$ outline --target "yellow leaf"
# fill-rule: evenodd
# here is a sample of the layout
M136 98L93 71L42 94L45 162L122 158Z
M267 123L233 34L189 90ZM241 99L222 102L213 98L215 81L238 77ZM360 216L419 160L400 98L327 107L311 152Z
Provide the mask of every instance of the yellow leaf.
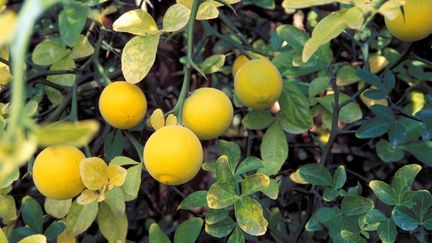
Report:
M349 9L348 10L344 16L345 23L347 24L349 28L359 30L361 29L363 24L364 20L363 12L357 7L353 7Z
M127 170L122 167L118 165L112 164L110 164L108 168L108 171L109 185L117 186L118 187L123 185L125 181L127 174Z
M6 66L2 66L4 67L0 67L0 85L6 85L12 80L12 76L10 72L8 67Z
M94 53L94 49L93 47L88 40L86 36L82 35L80 35L77 39L73 45L72 50L72 54L71 54L73 59L77 59L86 57L91 55Z
M77 203L81 205L86 205L91 203L95 201L99 196L97 192L95 191L91 191L86 189L86 190L83 191L77 199Z
M26 237L18 242L19 243L46 243L47 241L46 237L44 235L40 234L34 234L36 235L31 235Z
M297 172L294 172L290 174L290 179L296 183L301 184L310 184L308 183L302 178L301 177Z
M44 207L46 212L50 215L58 219L63 218L69 213L70 208L72 204L72 200L71 199L65 200L56 200L48 198L45 200Z
M177 117L173 114L169 114L167 118L166 119L166 126L171 125L176 125L177 123Z
M196 19L199 20L205 20L217 18L219 15L219 10L216 8L221 5L218 2L210 0L208 0L200 4L197 15Z
M92 157L84 159L80 162L80 174L84 185L90 190L99 190L108 183L108 176L107 172L108 168L107 164L102 159L95 157Z
M152 114L150 117L150 125L156 130L163 127L165 124L163 111L160 109L156 109Z
M18 166L24 163L34 155L37 147L37 143L36 138L32 136L25 138L22 131L18 131L14 141L6 140L0 140L0 164L5 163L3 164L10 163L15 166ZM0 183L3 179L2 177L4 171L0 170Z
M388 0L390 1L386 1L383 5L382 4L378 11L380 14L384 16L390 20L393 20L397 16L400 11L400 7L405 4L406 1L404 0Z
M45 40L38 44L37 44L33 51L32 56L32 62L35 64L43 66L47 66L55 63L59 61L65 57L69 54L69 51L63 46L51 40Z
M53 71L58 70L72 70L76 68L76 65L72 57L72 55L68 55L55 63L49 69ZM48 80L57 84L66 86L70 87L74 84L76 76L75 74L65 74L61 75L52 75L47 77Z
M76 243L76 239L75 236L69 234L64 231L64 232L59 235L58 235L57 239L57 243Z
M165 14L163 18L163 31L172 32L174 32L181 29L186 26L187 23L189 19L191 11L187 7L182 4L175 4L171 6L170 6Z
M157 49L159 41L159 35L149 35L147 36L137 36L128 41L125 46L121 57L121 61L123 74L126 80L127 81L134 84L139 82L147 75L154 63L156 56Z
M155 34L159 32L156 24L153 18L150 14L143 10L139 9L135 9L127 12L120 16L113 24L113 30L119 32L125 32L137 35L143 36L149 34Z
M374 55L370 57L368 61L370 67L370 71L373 73L377 73L379 72L389 63L386 57L384 56L378 55Z
M15 13L11 11L6 11L1 14L0 15L0 46L1 46L9 42L13 35L14 35L17 18Z

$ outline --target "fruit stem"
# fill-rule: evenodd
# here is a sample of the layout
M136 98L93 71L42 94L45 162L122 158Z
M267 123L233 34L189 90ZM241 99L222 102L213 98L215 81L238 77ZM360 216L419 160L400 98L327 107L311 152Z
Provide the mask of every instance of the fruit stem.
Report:
M204 76L205 76L193 61L193 32L194 24L197 14L198 10L201 0L193 0L193 4L191 10L191 14L187 24L186 30L187 36L186 35L187 41L187 62L184 66L183 73L184 71L184 77L182 87L180 92L179 97L174 108L166 114L174 113L177 117L177 123L181 125L182 123L182 113L184 102L186 98L189 91L190 86L191 72L192 67L199 72Z

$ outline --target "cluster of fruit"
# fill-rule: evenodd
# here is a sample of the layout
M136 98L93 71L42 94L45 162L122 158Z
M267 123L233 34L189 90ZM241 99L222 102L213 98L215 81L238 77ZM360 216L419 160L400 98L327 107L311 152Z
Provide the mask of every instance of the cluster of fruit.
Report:
M203 159L203 150L200 140L208 140L216 138L224 134L232 123L233 115L233 106L229 97L223 92L217 89L205 87L195 90L184 102L181 117L182 124L176 124L164 126L156 130L147 141L144 147L144 164L150 175L160 182L169 185L177 185L185 183L192 179L200 170ZM72 198L81 193L85 188L80 175L80 162L86 157L79 149L69 146L53 146L45 149L37 156L33 168L33 178L36 186L41 193L47 197L60 200ZM278 70L266 57L250 53L252 60L242 54L235 61L233 66L234 86L235 95L242 104L252 109L269 109L279 97L282 90L282 79ZM145 116L147 109L147 100L141 89L136 85L123 81L117 81L108 85L101 94L99 101L100 112L105 121L115 128L122 129L129 129L141 123ZM57 166L52 166L54 160Z

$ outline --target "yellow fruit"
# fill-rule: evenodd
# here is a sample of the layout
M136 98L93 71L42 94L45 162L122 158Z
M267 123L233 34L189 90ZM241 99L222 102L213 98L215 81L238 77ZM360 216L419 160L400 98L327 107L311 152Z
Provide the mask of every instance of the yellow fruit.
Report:
M432 7L432 0L406 0L405 6L403 4L404 13L399 9L397 16L391 20L385 17L385 23L390 33L397 38L403 41L411 42L423 39L432 33L432 19L430 15Z
M78 195L84 188L80 175L80 168L79 170L80 161L86 157L78 148L71 146L62 146L52 146L48 147L41 152L39 154L36 158L33 167L33 180L38 190L46 197L57 200L64 200L72 198Z
M247 62L249 61L248 57L247 57L244 55L239 55L235 60L233 64L232 71L233 76L235 77L235 75L240 68L242 66ZM254 53L250 52L252 53L248 53L255 59L266 59L268 58L264 56L259 54Z
M219 90L214 88L202 88L195 90L191 96L187 98L184 104L182 116L184 125L190 129L201 139L213 139L223 134L229 127L233 118L233 108L230 100L226 94Z
M110 83L103 91L99 100L99 109L104 119L113 127L121 129L128 129L134 127L142 121L145 115L147 108L147 102L144 93L136 85L123 81Z
M241 103L246 106L253 109L263 109L271 107L275 101L279 98L282 90L282 79L278 70L269 60L263 59L255 59L257 60L252 60L243 65L238 71L235 76L234 87L235 94Z
M196 135L190 129L177 125L171 125L160 128L153 133L147 141L144 147L144 164L151 176L160 182L169 185L177 185L185 183L192 179L200 170L203 158L203 152L201 144Z

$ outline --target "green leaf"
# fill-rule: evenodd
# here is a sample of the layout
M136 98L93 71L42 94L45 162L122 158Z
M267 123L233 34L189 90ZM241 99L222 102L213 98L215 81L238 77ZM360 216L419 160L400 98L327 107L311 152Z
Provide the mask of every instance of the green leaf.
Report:
M233 232L228 239L227 243L243 243L245 242L245 238L243 233L240 227L236 226Z
M346 215L352 216L357 215L364 214L366 213L374 207L374 204L372 200L359 196L346 196L342 201L341 206L342 212Z
M227 217L226 219L217 223L213 224L205 224L205 231L210 235L217 238L221 238L226 236L235 228L237 224L233 220L231 217Z
M159 41L159 35L150 35L146 36L137 36L128 41L125 46L123 50L121 59L122 67L122 71L124 76L127 81L134 84L139 82L147 75L154 63L156 56L157 49Z
M272 122L273 122L274 118L269 110L253 110L248 112L242 120L242 124L248 129L255 130L259 130L267 128Z
M323 192L323 199L328 202L328 201L332 201L336 199L339 195L339 190L334 189L330 187L326 187Z
M246 174L248 172L254 171L259 169L263 167L263 161L262 161L258 158L253 156L249 156L242 161L237 168L235 174L236 175Z
M381 136L387 132L392 124L392 122L385 120L381 118L374 118L369 120L368 120L357 130L356 134L355 134L357 138L365 139L368 138L373 138Z
M267 229L268 223L264 217L262 208L258 201L250 197L242 197L237 201L235 203L235 214L237 222L240 228L248 234L257 236L264 235Z
M398 199L398 195L393 189L393 188L386 183L378 180L373 180L369 183L369 187L373 190L376 195L384 204L391 205L397 205L399 201Z
M65 144L80 147L88 144L98 130L99 129L99 125L96 121L92 120L86 120L88 121L70 122L64 122L54 123L42 125L36 130L35 134L39 145L44 146L48 146L61 144Z
M223 66L225 63L226 56L222 54L215 54L217 55L213 55L205 59L203 63L201 65L201 69L204 73L205 74L211 74L220 71Z
M193 242L195 242L198 238L200 234L203 223L202 219L197 217L193 217L185 221L177 227L174 237L174 243Z
M432 162L430 158L432 158L432 141L418 141L420 142L410 143L411 144L398 145L398 148L402 149L410 153L418 160L430 166L432 165Z
M187 7L182 4L174 4L169 7L163 18L163 29L161 30L168 32L174 32L179 30L186 26L187 23L189 19L191 11Z
M377 209L371 209L364 217L364 222L367 224L376 224L381 223L386 221L387 219L386 215Z
M339 189L343 187L345 183L347 178L345 168L345 166L341 165L340 164L334 173L333 178L333 188L335 189Z
M344 65L337 71L336 78L336 82L337 86L345 86L350 85L354 83L358 82L359 79L356 74L356 69L353 67L349 65Z
M218 151L219 155L226 155L228 158L229 164L231 169L234 171L239 161L241 156L241 152L239 147L237 143L222 140L218 140Z
M322 19L315 27L312 32L312 36L305 44L302 55L302 60L305 64L309 60L312 55L317 51L319 47L327 43L341 34L347 26L344 20L344 16L347 10L341 10L339 11L333 12Z
M358 234L356 234L350 231L344 229L340 231L340 234L342 238L345 242L364 243L367 241Z
M261 190L262 194L263 193L270 198L274 200L276 200L278 196L279 192L279 183L274 179L270 179L270 181L269 186Z
M263 174L255 174L253 175L247 176L241 183L242 192L242 196L247 196L259 191L263 190L269 186L270 182L270 178L267 176Z
M418 223L416 220L416 215L409 209L403 206L395 206L392 212L392 218L396 225L400 228L407 231L413 231L418 227Z
M205 217L205 222L208 224L215 224L224 220L229 216L229 210L227 206L226 208L218 209L213 209L209 208L206 212Z
M302 133L306 131L312 127L312 115L309 106L309 101L300 89L293 82L283 81L283 89L279 101L280 106L281 110L276 116L284 130L289 133L296 134Z
M188 197L184 198L178 207L177 210L182 209L187 210L191 210L199 207L203 207L207 206L207 191L196 191L186 196Z
M348 27L352 29L360 30L362 27L364 20L364 15L362 11L359 7L352 7L348 9L344 16L344 20Z
M21 210L21 214L24 222L27 225L36 233L42 233L43 225L43 213L41 208L39 204L36 200L29 196L25 196L22 200Z
M0 230L0 242L8 242L8 240L4 232L2 231L4 230Z
M397 194L402 195L403 193L411 190L411 186L416 176L420 171L421 170L421 166L416 164L410 164L402 167L396 172L393 178L392 185L392 186Z
M47 229L45 230L44 234L47 238L48 241L51 241L56 239L58 235L62 233L64 231L65 227L64 223L60 222L53 222L53 223L49 225Z
M376 152L379 158L385 162L387 163L396 162L402 160L404 156L404 151L400 149L396 148L393 148L388 141L384 139L380 139L376 145Z
M69 52L66 48L59 44L53 41L49 40L44 40L36 46L32 54L32 62L37 65L46 66L53 64L57 62L66 56Z
M381 223L378 227L378 233L379 237L383 243L388 243L395 242L397 234L397 229L395 223L390 219L386 219L386 221Z
M207 199L208 207L214 209L218 209L227 207L231 205L238 200L239 197L236 194L234 189L234 185L222 182L217 182L212 185L209 190L207 195Z
M124 156L116 156L111 160L109 164L113 164L121 166L128 165L139 165L140 163L128 157Z
M72 204L72 200L71 199L65 200L56 200L48 198L46 198L44 205L45 211L50 215L54 217L59 219L63 218L68 214Z
M117 32L125 32L140 36L144 36L148 34L157 34L159 31L155 22L152 16L144 10L140 9L135 9L125 13L118 18L113 24L113 30ZM151 40L149 39L144 39L143 43Z
M84 27L87 19L87 16L90 10L87 6L79 4L71 4L66 6L65 6L58 16L59 29L61 38L63 43L69 46L72 46L80 34Z
M102 234L107 240L111 242L124 241L126 240L126 236L128 229L128 222L126 214L119 214L112 209L107 203L103 202L100 205L99 210L97 216L97 222L100 230Z
M120 216L124 214L125 214L125 208L126 210L125 204L125 200L123 191L118 187L115 187L105 193L106 199L105 197L104 203L110 207L113 214L114 213Z
M340 110L339 119L347 123L351 123L361 119L363 115L359 105L358 104L354 102L350 102L350 103L346 105ZM334 96L332 93L331 95L327 95L322 97L315 98L315 100L319 102L323 107L326 110L332 114L333 114L333 110ZM340 104L346 101L351 98L349 96L343 93L339 93L339 104Z
M432 206L432 197L431 193L427 190L421 190L414 192L412 199L414 204L414 208L413 209L416 215L419 222L423 223L424 221L425 216L428 212Z
M87 37L83 35L79 35L72 47L71 57L74 59L78 59L86 57L91 55L94 53L94 49L93 47L88 40L88 38Z
M329 87L330 87L329 78L327 77L319 77L312 80L312 82L310 84L308 89L309 97L313 97L319 94L324 91Z
M303 180L313 185L327 186L331 186L333 182L332 176L326 168L319 164L311 163L303 166L297 170L297 172Z
M282 40L286 41L288 45L297 50L301 50L308 39L309 38L308 33L292 25L281 25L276 28L276 31L278 34L282 39Z
M93 202L89 204L85 205L80 205L75 201L72 205L69 213L65 221L66 228L65 231L69 234L74 236L78 235L87 230L96 218L98 211L98 202Z
M216 168L216 175L217 181L221 183L225 183L229 185L234 186L234 176L231 169L228 161L228 157L226 155L221 155L218 159L217 158L215 170Z
M166 243L171 243L171 242L167 236L159 226L158 224L154 223L150 225L149 234L149 242Z
M76 74L64 74L60 75L51 75L47 77L48 80L52 82L63 86L72 87L75 82L76 78ZM67 55L67 56L63 58L57 62L53 64L50 68L51 71L62 70L72 70L76 68L76 65L72 57L72 55ZM48 87L46 88L50 88L52 87Z
M322 225L324 225L328 222L340 216L340 209L338 208L333 208L323 207L318 209L317 209L308 221L305 226L306 231L310 232L319 231L323 229Z
M125 200L128 201L134 200L138 195L141 183L141 176L143 168L143 164L138 164L127 169L127 173L125 181L121 188L122 188L125 194Z
M264 167L259 171L264 173L270 175L277 173L285 162L288 157L288 144L286 136L279 122L274 122L266 132L264 135L260 148L261 153L261 157L264 162ZM268 162L278 165L273 167L268 167Z
M0 194L0 218L4 224L8 224L13 222L17 220L18 217L17 212L15 201L13 197L9 195L4 195Z
M304 0L300 1L296 0L284 0L282 4L284 7L285 8L289 9L293 9L310 8L308 7L323 5L333 3L338 1L334 0Z
M18 166L12 163L0 163L0 188L2 188L6 187L10 185L16 180L18 179L20 174ZM31 151L28 151L29 156L35 152L36 148L32 146ZM20 147L20 153L22 153L22 151L23 147ZM5 152L3 151L0 150L1 152Z

